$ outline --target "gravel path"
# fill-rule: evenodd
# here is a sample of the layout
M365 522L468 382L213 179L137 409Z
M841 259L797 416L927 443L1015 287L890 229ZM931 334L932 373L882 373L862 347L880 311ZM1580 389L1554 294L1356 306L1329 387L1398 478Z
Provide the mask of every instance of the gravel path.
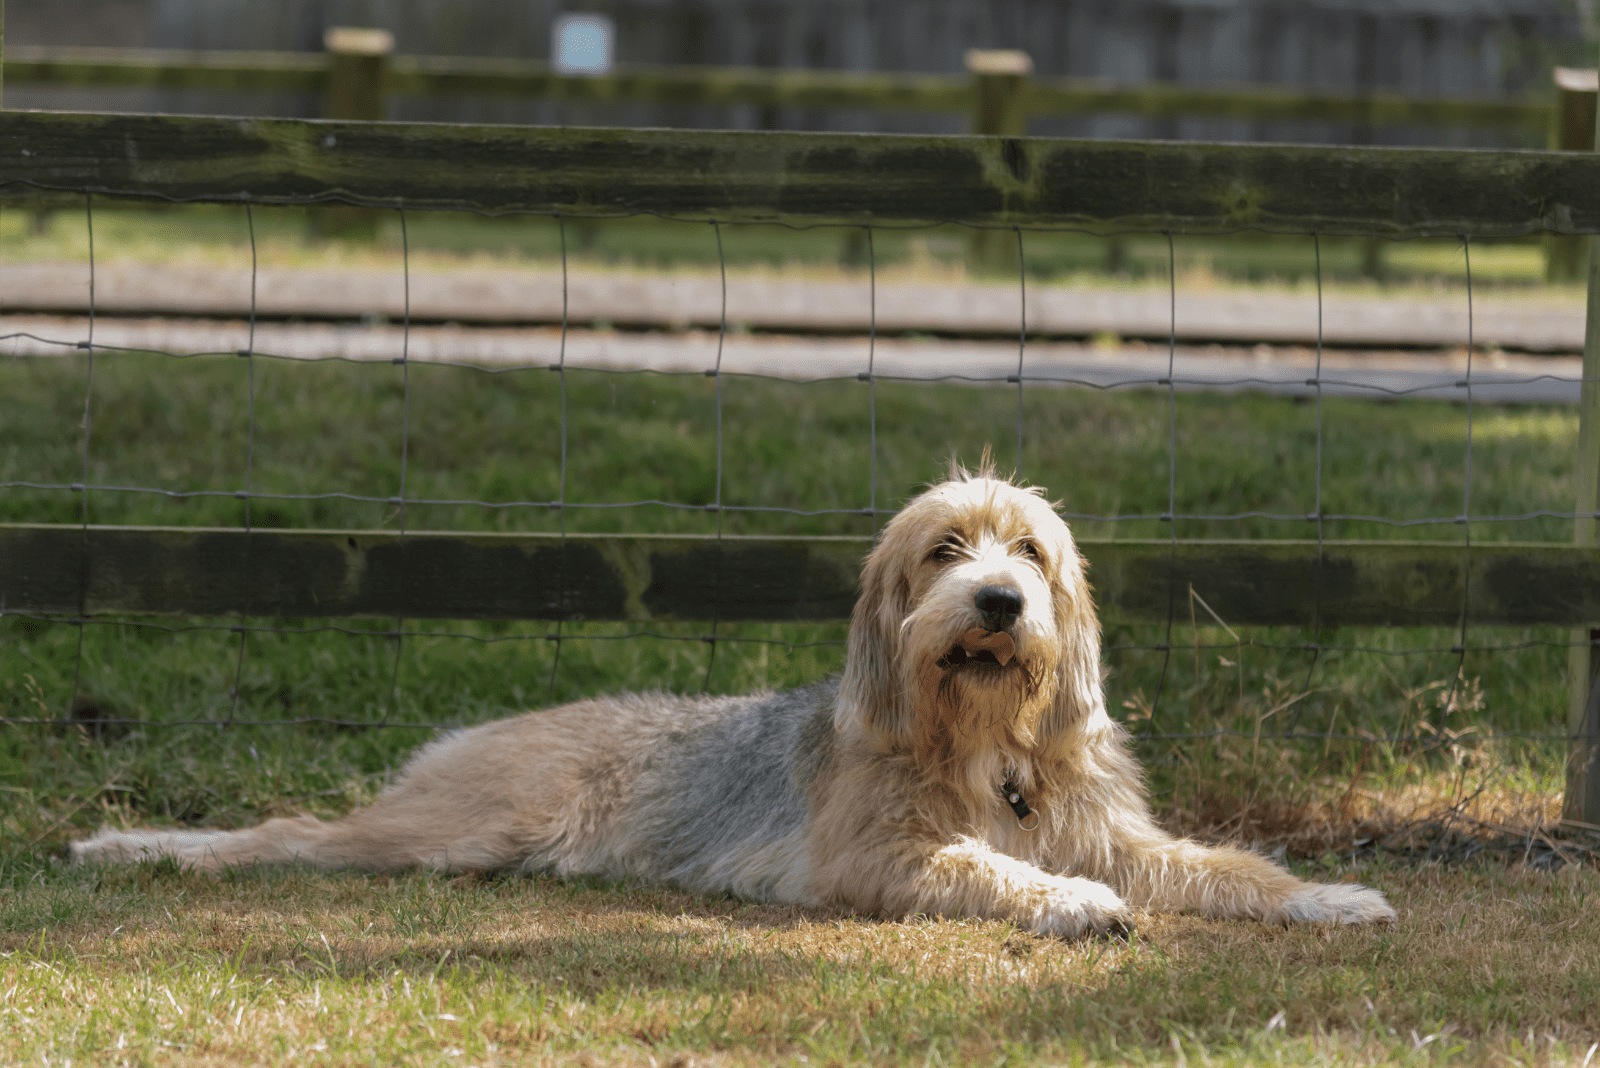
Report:
M765 279L735 276L726 283L727 322L754 330L799 333L867 333L874 320L880 332L1015 337L1022 304L1016 284L933 284L880 281L874 302L866 280ZM717 327L723 316L723 291L714 275L572 272L567 289L568 322L647 328ZM408 287L412 322L483 324L559 324L562 320L562 282L559 272L504 269L413 272ZM251 312L251 272L210 267L109 263L95 271L95 307L99 315L245 317ZM1321 307L1322 338L1327 345L1451 347L1467 343L1468 309L1464 293L1434 295L1408 290L1385 296L1327 295ZM1315 344L1319 320L1316 293L1180 287L1176 299L1176 329L1180 341ZM255 308L261 317L349 320L403 318L408 288L400 271L265 267L256 276ZM1026 296L1029 332L1071 338L1104 335L1166 341L1173 326L1173 307L1165 287L1122 289L1031 285ZM1580 352L1584 333L1584 305L1576 290L1509 295L1480 290L1472 315L1473 340L1482 346L1538 353ZM84 264L0 264L0 312L88 313L88 270Z

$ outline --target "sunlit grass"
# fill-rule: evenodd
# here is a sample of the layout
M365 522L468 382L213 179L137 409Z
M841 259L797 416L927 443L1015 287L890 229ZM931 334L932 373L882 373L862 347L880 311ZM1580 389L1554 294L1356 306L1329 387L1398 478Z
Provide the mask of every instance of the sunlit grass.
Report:
M1165 285L1174 264L1185 292L1223 286L1308 287L1315 285L1319 251L1324 284L1342 290L1463 288L1467 261L1460 240L1382 241L1383 284L1368 276L1368 252L1362 238L1256 234L1178 236L1170 253L1164 235L1123 234L1114 240L1084 234L1029 231L1024 238L1029 272L1038 284L1111 285ZM568 262L578 270L716 271L719 264L717 233L708 225L645 217L599 221L568 219L563 228L545 216L484 218L458 213L413 211L406 216L405 239L413 270L556 268L560 264L564 237ZM152 212L101 201L95 205L93 229L96 261L249 267L251 225L261 266L399 269L402 236L398 213L381 217L376 241L319 240L307 209L257 206L249 219L237 206L192 206ZM721 261L736 272L811 277L866 277L867 245L859 227L728 224L721 227ZM872 256L884 281L1012 281L1010 272L970 267L970 231L947 225L933 228L877 228L872 243ZM60 210L42 216L11 208L0 212L0 262L86 261L89 251L89 217L81 210ZM1473 281L1483 288L1545 293L1543 249L1535 240L1483 239L1471 244ZM1573 298L1582 292L1576 283L1555 288Z
M1595 873L1517 874L1493 866L1468 873L1366 866L1315 869L1317 878L1353 878L1385 887L1402 915L1394 929L1279 928L1147 915L1133 944L1043 940L997 922L883 922L587 881L453 879L248 870L215 877L180 874L167 864L39 877L14 861L0 890L0 1008L15 1025L0 1029L0 1058L9 1063L353 1063L832 1064L1237 1063L1578 1064L1600 1033L1600 964L1586 948L1600 938Z
M559 378L542 368L493 374L460 367L320 364L243 360L101 352L94 367L88 482L160 490L243 489L249 459L254 526L397 528L401 514L385 501L398 492L404 426L407 498L526 502L511 508L408 504L407 529L551 530L559 524L550 502L560 493L562 396ZM935 475L952 452L970 459L992 445L1004 467L1015 465L1016 390L905 382L788 382L729 376L720 389L723 503L804 510L894 508ZM641 499L701 506L717 497L719 390L707 377L572 371L566 377L568 530L712 532L716 518L697 508L591 508ZM1176 512L1221 515L1264 512L1294 519L1181 520L1179 534L1188 537L1314 537L1303 517L1315 509L1319 423L1316 405L1262 397L1184 394L1176 400ZM1324 513L1439 522L1409 527L1333 519L1324 536L1457 539L1466 486L1467 412L1462 406L1327 399L1320 418ZM1168 511L1169 401L1160 391L1100 391L1039 387L1021 396L1023 477L1047 487L1071 516L1157 516ZM1479 517L1572 509L1577 415L1574 409L1477 406L1473 412L1472 512ZM81 482L88 362L76 357L0 362L0 479L63 484ZM170 498L151 492L100 491L90 497L91 522L241 526L245 503L232 497ZM724 532L870 534L864 516L797 516L732 512ZM83 502L72 492L12 488L0 497L0 521L77 522ZM1569 540L1569 521L1538 519L1475 525L1473 540ZM1113 523L1077 520L1081 537L1168 537L1170 527L1155 520ZM272 495L363 494L380 502L275 499Z

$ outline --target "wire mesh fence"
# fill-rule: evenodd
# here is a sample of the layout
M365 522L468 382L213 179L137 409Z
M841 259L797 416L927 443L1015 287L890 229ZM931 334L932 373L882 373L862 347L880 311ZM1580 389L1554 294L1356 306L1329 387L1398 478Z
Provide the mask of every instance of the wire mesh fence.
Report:
M1497 671L1524 706L1495 724L1496 737L1565 743L1563 660L1576 641L1558 617L1519 625L1473 601L1475 559L1504 541L1571 542L1570 456L1551 457L1548 472L1519 469L1529 452L1484 451L1473 261L1480 238L1458 231L1462 365L1443 415L1403 406L1363 411L1354 431L1337 427L1357 403L1327 395L1332 386L1390 403L1437 386L1398 388L1323 366L1324 249L1328 236L1311 227L1291 235L1310 248L1317 337L1307 397L1259 400L1269 432L1254 443L1277 454L1268 489L1239 491L1217 465L1260 471L1260 460L1205 443L1239 401L1188 390L1261 386L1268 378L1188 374L1180 350L1181 245L1196 235L1168 229L950 223L1005 238L1016 292L1015 368L1002 372L885 373L878 365L879 242L900 224L782 224L857 235L869 321L856 368L797 376L723 367L738 309L729 310L726 233L766 222L655 216L713 245L722 310L697 371L584 366L569 360L568 290L573 229L638 213L523 212L497 216L499 226L542 224L555 230L562 292L559 331L535 359L493 361L412 354L413 207L364 202L392 219L403 292L398 346L379 360L296 358L257 346L258 221L283 199L228 194L250 263L250 310L233 349L193 352L110 345L98 341L96 221L110 195L80 188L88 308L80 334L0 333L0 349L21 378L76 376L76 427L55 412L14 422L47 429L54 453L33 472L15 446L0 485L16 523L54 522L58 542L77 536L78 604L64 612L0 601L0 614L28 633L71 633L67 697L13 698L8 724L326 726L452 727L486 710L441 694L471 692L459 670L422 701L407 701L407 663L437 674L459 647L537 649L521 661L512 698L531 706L580 694L600 678L593 661L654 643L671 651L635 656L630 682L722 691L832 668L843 658L843 618L761 624L723 617L731 546L743 536L847 536L858 555L915 483L937 475L939 455L912 453L932 435L942 453L992 445L1002 467L1048 488L1094 559L1101 543L1160 540L1170 547L1159 612L1122 621L1107 607L1111 702L1142 740L1237 738L1441 746L1470 734L1485 702L1479 675ZM681 533L702 536L706 615L596 622L565 600L577 580L557 574L555 606L463 624L401 607L387 619L276 618L235 609L231 618L152 618L99 610L90 601L92 532L108 524L155 528L171 515L185 528L233 526L244 539L233 569L250 574L252 538L298 526L384 534L397 547L449 530L536 532L555 539L557 571L574 559L566 545L594 534ZM1028 322L1030 244L1074 232L1094 238L1160 235L1169 318L1165 371L1111 378L1072 376L1030 357L1041 341ZM1430 558L1460 592L1449 620L1410 618L1407 630L1363 629L1331 609L1325 564L1335 541L1431 536L1454 543ZM204 715L124 714L97 696L89 660L117 657L114 639L96 653L96 632L196 638L227 644L226 668L210 671ZM1179 575L1179 547L1196 539L1285 539L1305 541L1309 583L1279 594L1300 604L1301 624L1270 626L1215 610L1215 594ZM328 639L359 645L359 686L329 686L320 698L270 675L302 653L259 655L252 645ZM173 431L167 450L215 453L233 476L210 484L114 476L128 443ZM118 409L141 398L135 379L173 384L196 372L233 379L230 404L183 430L170 412ZM1348 699L1308 714L1328 675L1389 678L1400 712L1366 718ZM1142 447L1115 463L1063 430L1063 420L1101 418ZM605 433L622 391L626 405L695 413L642 434ZM1385 423L1428 424L1416 455L1349 441ZM484 411L505 404L528 438L510 463L501 444L485 448ZM1243 720L1194 714L1208 703L1245 706L1245 654L1262 658L1260 709ZM352 389L357 397L303 425L283 417L330 389ZM970 416L905 443L894 437L927 412ZM264 448L308 431L326 436L295 451L301 462L264 461ZM1388 479L1393 470L1347 468L1364 453L1382 463L1427 467L1417 479ZM821 422L797 450L775 448L807 417ZM368 409L351 435L326 422L353 406ZM1498 385L1587 379L1541 373L1495 377ZM1575 416L1550 412L1550 441L1568 441ZM938 389L940 404L918 410L906 398ZM504 462L508 469L461 479L448 474ZM1340 471L1331 470L1330 441L1341 436ZM139 461L130 472L160 475L161 463ZM1500 411L1488 419L1496 435L1510 434ZM773 650L791 666L767 673ZM573 649L603 650L574 665ZM75 471L62 467L69 439Z

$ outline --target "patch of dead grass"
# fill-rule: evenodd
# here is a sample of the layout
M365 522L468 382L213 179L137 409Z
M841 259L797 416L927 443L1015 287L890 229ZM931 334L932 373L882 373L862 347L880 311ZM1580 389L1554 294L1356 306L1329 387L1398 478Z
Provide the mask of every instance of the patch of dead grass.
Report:
M0 1028L0 1061L215 1063L524 1063L665 1064L689 1056L698 1064L991 1063L1067 1059L1243 1062L1344 1060L1363 1063L1454 1058L1473 1063L1557 1063L1580 1058L1600 1036L1599 874L1575 865L1554 873L1486 865L1464 869L1364 863L1328 873L1381 886L1402 915L1394 928L1276 927L1147 914L1133 943L1041 940L1003 923L917 919L896 923L586 881L480 880L244 871L222 879L153 868L101 872L94 891L105 907L79 922L0 935L0 1013L29 1026Z

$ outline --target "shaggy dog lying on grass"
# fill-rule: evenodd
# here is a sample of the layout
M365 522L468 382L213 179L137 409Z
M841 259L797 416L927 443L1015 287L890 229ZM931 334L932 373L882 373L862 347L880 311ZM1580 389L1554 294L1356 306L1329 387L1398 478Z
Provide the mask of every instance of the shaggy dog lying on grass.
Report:
M118 862L163 855L203 870L265 861L381 870L420 866L449 871L506 868L660 881L764 901L838 907L891 917L919 914L1009 919L1036 933L1068 936L1129 930L1132 906L1274 922L1373 922L1396 918L1381 892L1358 886L1308 884L1253 853L1172 838L1153 823L1123 732L1104 711L1097 615L1072 535L1038 491L957 469L894 517L865 563L842 676L788 693L712 698L645 693L590 700L459 731L421 749L376 803L334 823L302 816L231 832L106 829L69 847L77 861Z

